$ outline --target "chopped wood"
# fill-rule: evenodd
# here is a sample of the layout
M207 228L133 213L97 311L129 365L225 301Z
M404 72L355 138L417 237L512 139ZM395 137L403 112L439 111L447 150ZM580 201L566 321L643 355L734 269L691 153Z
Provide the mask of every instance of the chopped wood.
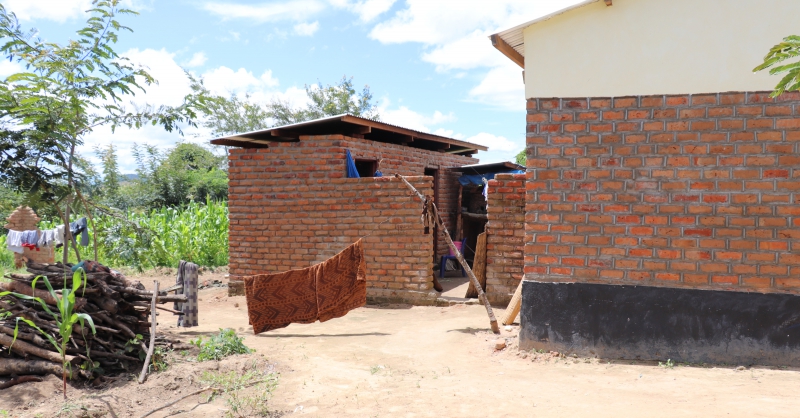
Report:
M95 334L87 323L74 325L72 337L69 341L66 352L76 378L94 379L103 374L126 373L143 365L142 358L149 352L151 356L156 346L170 346L175 342L156 335L156 331L148 317L155 321L157 310L180 314L175 310L162 306L165 302L186 301L186 297L165 294L173 288L152 292L148 291L137 281L129 281L121 274L101 266L97 268L91 267L94 271L85 275L86 283L76 293L76 305L72 313L81 313L89 315L94 323ZM71 289L72 265L59 263L50 264L27 262L27 274L14 273L6 275L12 282L0 283L0 291L14 292L0 297L0 312L8 312L12 315L0 320L0 372L4 360L13 360L19 364L34 362L40 358L58 365L57 375L63 371L60 365L62 360L57 348L41 333L45 332L61 343L56 319L60 315L55 297L46 289L45 280L36 280L36 288L31 287L36 276L45 276L60 299L64 287ZM39 302L15 296L16 293L39 298L48 306L50 314ZM40 374L35 371L27 371L14 365L14 373L19 375ZM79 367L91 360L100 362L102 370L92 367ZM22 321L16 321L17 316L32 322L36 327ZM151 341L150 347L145 344L146 339ZM18 336L14 342L15 329Z
M52 374L61 377L62 373L62 368L60 364L54 364L50 362L34 360L28 360L8 358L4 358L0 357L0 375L6 376L9 375L28 375L33 374L37 375L48 374Z
M8 381L4 383L0 384L0 390L8 388L22 383L31 382L40 382L44 379L38 376L27 375L25 376L19 376Z

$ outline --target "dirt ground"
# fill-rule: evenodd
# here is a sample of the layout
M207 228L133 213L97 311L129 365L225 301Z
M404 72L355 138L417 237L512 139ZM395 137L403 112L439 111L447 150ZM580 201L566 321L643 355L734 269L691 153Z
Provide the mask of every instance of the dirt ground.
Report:
M0 416L28 417L77 416L138 417L150 410L204 386L198 380L204 370L243 371L255 364L259 370L277 372L280 380L269 404L276 415L380 417L554 417L577 416L608 417L632 416L795 417L800 415L800 401L795 393L800 384L800 373L794 369L683 366L665 367L655 363L639 364L602 359L588 359L519 352L516 347L517 325L502 333L509 346L501 351L494 350L495 336L487 332L488 321L483 307L458 305L449 307L369 306L355 310L343 318L310 325L296 325L255 336L249 331L244 297L228 297L224 286L200 290L200 327L183 330L174 328L172 316L164 316L159 325L185 341L229 327L235 329L256 352L216 362L195 363L193 356L174 353L169 369L151 376L143 386L126 376L102 389L70 388L68 403L63 402L59 379L50 376L42 383L28 383L0 391ZM206 404L203 396L191 396L151 417L205 417L224 416L226 405L220 397ZM139 278L149 286L155 277L164 284L172 282L171 276L155 273ZM222 272L202 274L201 281L224 280Z

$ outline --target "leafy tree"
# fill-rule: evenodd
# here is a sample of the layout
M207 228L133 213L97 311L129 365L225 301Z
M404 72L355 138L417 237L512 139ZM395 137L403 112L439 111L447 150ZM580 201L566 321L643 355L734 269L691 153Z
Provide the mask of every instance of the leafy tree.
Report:
M769 72L772 75L786 73L786 75L780 80L771 96L775 97L787 91L791 91L800 90L800 61L776 66L773 66L789 59L800 57L800 36L788 36L780 43L774 46L764 58L764 62L752 71L757 72L768 68L773 67Z
M343 77L337 85L330 85L323 87L305 85L305 91L311 103L304 108L295 108L289 101L274 100L268 104L261 104L253 102L248 94L242 97L232 94L227 97L212 94L204 85L202 81L187 73L190 79L193 96L200 105L201 111L206 118L202 125L211 130L213 136L253 131L341 114L349 114L375 120L380 118L368 86L364 86L361 92L357 92L353 86L352 78Z
M518 153L515 157L515 162L520 165L525 166L526 164L526 150L524 149Z
M214 95L204 86L203 81L198 79L187 73L191 82L190 86L195 97L203 99L201 110L206 117L202 126L211 130L212 136L219 136L227 134L255 131L269 127L272 115L267 107L252 102L249 93L243 97L232 94L228 97Z
M132 31L115 20L117 15L136 13L119 7L120 0L94 0L86 26L77 32L77 38L62 45L40 39L35 30L24 31L15 15L0 5L0 37L4 42L0 48L6 59L23 65L24 71L0 80L0 182L17 191L41 196L42 200L66 201L65 222L69 219L70 205L74 192L86 178L86 171L76 161L76 150L87 134L102 126L139 128L146 123L163 126L167 131L180 130L179 123L193 124L195 104L188 101L179 107L147 106L129 111L121 102L156 81L151 75L116 53L112 47L121 31Z
M112 144L108 144L105 148L97 147L96 146L95 151L100 159L103 170L103 176L102 183L104 195L105 194L110 197L116 197L119 191L121 175L119 171L116 153L116 147Z
M134 155L136 159L138 179L124 193L129 200L123 206L128 207L174 207L184 205L192 201L201 202L227 199L227 174L224 169L225 157L215 155L203 146L190 143L180 143L165 153L150 145L138 146L134 147Z
M352 77L348 79L345 75L340 81L338 85L330 85L323 87L306 85L305 90L311 102L307 108L294 112L294 121L310 120L342 114L349 114L369 119L378 120L379 116L376 105L372 103L372 94L366 85L361 92L357 93L353 86ZM291 115L292 113L283 103L275 102L270 106L274 116L279 123L293 123L289 120L282 120L277 117L285 113Z

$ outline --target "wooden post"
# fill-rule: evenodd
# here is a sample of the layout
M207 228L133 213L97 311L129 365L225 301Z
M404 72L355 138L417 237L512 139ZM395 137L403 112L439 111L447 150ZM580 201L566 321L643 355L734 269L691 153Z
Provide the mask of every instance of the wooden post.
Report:
M150 314L152 319L151 324L151 332L150 345L149 345L145 361L138 381L140 384L144 382L146 377L149 364L153 354L156 336L156 326L157 322L156 311L156 300L158 295L159 281L154 281L154 287L151 305L151 310Z
M501 322L504 325L511 325L519 313L521 308L522 287L524 280L520 280L520 282L506 310L505 311Z
M485 232L478 235L473 266L475 274L482 289L485 291L486 285L486 272L487 250L487 239L486 232ZM475 298L479 296L472 282L470 280L469 286L465 295L466 298Z
M481 287L474 273L464 258L462 254L454 244L447 229L444 225L435 204L428 199L429 205L429 210L432 214L436 223L440 228L440 230L449 246L466 272L478 292L478 298L484 305L490 320L490 324L492 331L496 334L500 333L498 322L493 313L492 308ZM426 201L425 197L401 175L395 173L395 177L400 179L411 191L415 193L422 202Z

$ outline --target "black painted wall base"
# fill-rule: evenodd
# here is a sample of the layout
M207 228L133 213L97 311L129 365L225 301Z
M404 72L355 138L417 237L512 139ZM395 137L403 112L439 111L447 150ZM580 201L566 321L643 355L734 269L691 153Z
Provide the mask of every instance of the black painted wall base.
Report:
M520 349L527 350L535 348L612 359L673 360L677 362L800 366L800 296L707 290L572 283L554 283L525 281L522 290Z

